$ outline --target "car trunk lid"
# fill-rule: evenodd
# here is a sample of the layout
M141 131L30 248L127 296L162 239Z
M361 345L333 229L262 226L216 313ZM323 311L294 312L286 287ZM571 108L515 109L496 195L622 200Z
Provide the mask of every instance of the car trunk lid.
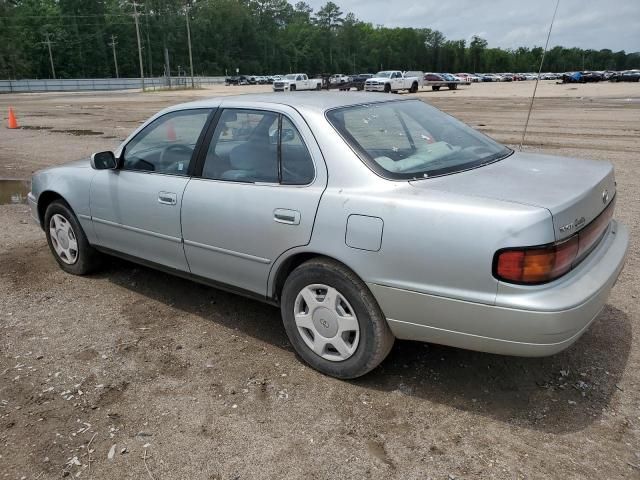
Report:
M539 207L549 210L552 215L556 240L561 240L570 236L590 223L607 207L614 197L616 189L613 167L609 162L583 160L554 156L516 152L506 159L468 171L440 177L410 182L412 186L422 189L440 190L458 194L487 198Z

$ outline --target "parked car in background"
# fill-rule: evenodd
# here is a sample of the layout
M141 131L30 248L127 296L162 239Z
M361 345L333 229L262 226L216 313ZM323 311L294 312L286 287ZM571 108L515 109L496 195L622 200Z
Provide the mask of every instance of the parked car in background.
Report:
M352 86L356 88L359 92L360 91L364 90L365 81L373 77L373 74L365 73L363 74L358 74L352 77L351 82Z
M439 91L442 87L446 87L452 90L457 89L460 82L457 78L452 75L448 74L436 73L426 73L423 77L423 86L431 86L433 91Z
M303 73L297 73L295 74L290 74L286 75L280 80L274 81L273 86L273 91L290 91L315 90L320 90L322 87L322 79L309 79L307 75Z
M279 306L285 330L296 353L314 369L339 378L356 378L375 368L389 353L396 337L506 355L538 356L555 354L573 344L598 316L622 269L629 240L628 230L613 219L617 187L611 163L513 151L416 98L386 95L307 92L296 95L244 95L201 100L167 108L147 120L114 151L99 152L86 159L34 173L28 200L33 219L42 227L54 259L65 272L82 276L97 269L106 253ZM267 329L271 314L259 320Z
M482 82L493 82L500 81L501 77L497 75L493 74L483 74L481 78L482 80Z
M626 71L613 73L609 78L609 81L616 82L636 82L640 81L640 70L628 70Z
M225 84L228 85L245 85L249 84L247 77L243 75L240 75L236 76L231 76L226 78L225 80Z
M604 76L603 73L595 71L583 71L582 74L582 81L586 83L596 83L604 80Z
M582 71L580 72L576 72L566 73L562 75L562 79L563 83L594 83L603 80L603 75L598 72L586 71Z
M470 85L473 80L471 75L467 73L458 73L454 76L459 79L460 79L461 83L466 85Z
M332 84L340 84L347 83L351 80L350 79L347 75L341 74L334 74L329 77L329 83Z
M371 78L365 81L365 90L372 92L397 92L403 90L407 90L412 93L417 93L419 86L419 81L417 77L405 77L401 71L387 70L389 71L381 71L377 73Z

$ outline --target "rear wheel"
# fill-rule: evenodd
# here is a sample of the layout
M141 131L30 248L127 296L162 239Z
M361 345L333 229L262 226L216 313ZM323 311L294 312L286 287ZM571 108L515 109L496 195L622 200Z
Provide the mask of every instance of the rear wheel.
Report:
M392 347L394 339L384 316L373 296L363 282L351 271L337 262L326 259L313 259L297 267L287 278L282 292L281 309L285 329L294 348L303 360L316 370L331 376L344 379L355 378L366 374L382 362Z
M77 275L83 275L91 272L100 266L101 261L100 254L89 243L85 234L76 217L66 202L59 200L50 203L45 212L44 223L47 242L57 262L64 271Z
M440 90L440 86L433 85L432 88L433 91L438 91Z
M416 82L414 82L411 87L409 91L411 92L409 93L417 93L418 91L418 83Z

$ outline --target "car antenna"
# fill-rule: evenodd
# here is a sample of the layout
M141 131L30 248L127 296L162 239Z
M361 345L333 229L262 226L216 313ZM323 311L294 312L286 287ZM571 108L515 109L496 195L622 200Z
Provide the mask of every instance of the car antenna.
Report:
M519 151L522 151L523 146L532 110L534 102L535 96L543 65L544 60L547 50L552 29L555 19L557 11L559 6L560 0L557 0L556 6L553 15L550 25L547 37L545 46L541 60L538 74L535 81L535 85L531 99L529 108L521 140L519 147Z

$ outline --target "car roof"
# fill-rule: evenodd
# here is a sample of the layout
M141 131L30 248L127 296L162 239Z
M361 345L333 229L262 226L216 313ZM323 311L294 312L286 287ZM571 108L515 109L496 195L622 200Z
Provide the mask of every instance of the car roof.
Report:
M326 111L335 108L356 105L394 101L402 101L416 99L412 97L401 98L397 95L377 93L357 92L346 93L342 92L311 91L309 92L279 92L256 94L245 94L216 97L176 105L166 110L172 111L193 108L216 108L225 102L234 101L253 103L257 106L280 105L285 105L302 110Z

